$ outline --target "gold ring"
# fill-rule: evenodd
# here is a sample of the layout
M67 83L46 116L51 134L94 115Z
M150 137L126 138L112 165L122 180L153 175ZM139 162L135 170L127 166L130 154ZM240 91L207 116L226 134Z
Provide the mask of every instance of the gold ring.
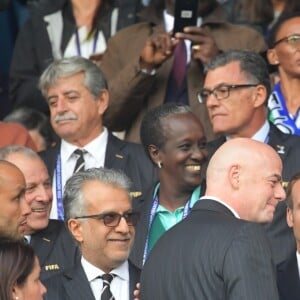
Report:
M201 49L201 45L197 44L198 45L192 45L192 50L196 51L200 51Z

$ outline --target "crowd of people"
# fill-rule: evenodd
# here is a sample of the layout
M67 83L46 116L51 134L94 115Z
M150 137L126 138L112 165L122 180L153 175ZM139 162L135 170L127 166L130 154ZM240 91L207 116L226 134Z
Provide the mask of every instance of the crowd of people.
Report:
M0 18L18 7L22 12L9 64L9 72L0 72L0 98L4 109L0 124L1 139L0 146L0 298L4 300L166 300L171 299L246 300L298 300L300 292L300 156L300 4L293 0L197 0L197 11L184 10L182 17L192 14L197 24L184 27L183 32L173 32L175 7L182 0L93 0L88 2L80 0L0 0Z

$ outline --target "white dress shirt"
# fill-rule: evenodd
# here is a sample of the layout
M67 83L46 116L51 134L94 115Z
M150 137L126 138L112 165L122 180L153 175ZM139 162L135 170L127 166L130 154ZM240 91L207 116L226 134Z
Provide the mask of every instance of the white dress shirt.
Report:
M298 271L299 277L299 281L300 279L300 255L298 251L296 252L297 264Z
M96 138L88 144L80 149L85 149L87 153L84 153L85 169L96 167L102 167L104 166L108 137L108 132L106 128L104 128L103 132ZM61 143L60 153L61 155L61 172L62 186L63 188L67 180L73 173L76 164L77 158L76 154L73 152L80 147L74 145L62 140ZM52 207L50 215L50 219L57 219L56 181L56 176L54 170L52 187L53 193L53 200Z
M115 300L129 300L129 272L128 261L125 261L124 263L110 272L115 275L110 285L110 289L112 294L115 298ZM91 264L83 256L81 259L82 266L87 277L96 300L100 300L101 292L103 286L103 282L101 278L96 277L102 276L105 272Z

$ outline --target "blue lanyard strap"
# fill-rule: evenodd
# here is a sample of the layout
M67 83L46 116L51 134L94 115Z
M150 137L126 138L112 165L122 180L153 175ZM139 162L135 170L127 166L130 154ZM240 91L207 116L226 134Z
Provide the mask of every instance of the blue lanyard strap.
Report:
M154 219L156 215L159 204L158 197L158 190L154 198L150 212L150 216L147 234L144 251L143 256L143 266L149 254L149 246L150 232ZM188 215L191 209L191 197L187 202L184 207L182 218L182 221Z
M56 164L55 172L56 184L56 193L57 205L57 209L58 219L60 220L64 220L64 212L63 201L62 184L62 180L61 159L61 155L59 152L57 157Z
M76 28L75 35L75 39L77 51L78 56L82 56L81 50L81 46L79 36L78 28ZM96 51L97 45L99 35L99 31L98 28L95 32L93 43L93 47L91 55L92 53L93 55Z

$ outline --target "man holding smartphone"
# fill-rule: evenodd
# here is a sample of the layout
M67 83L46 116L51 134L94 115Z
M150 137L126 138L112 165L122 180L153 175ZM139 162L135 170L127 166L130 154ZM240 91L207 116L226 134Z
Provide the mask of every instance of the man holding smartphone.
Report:
M107 50L103 56L100 66L108 80L110 92L110 104L104 118L106 125L114 131L126 131L126 139L139 143L139 132L141 120L145 112L149 109L169 101L189 104L200 118L204 126L206 135L210 140L213 136L205 105L201 106L197 103L196 93L203 80L203 64L206 63L220 51L224 51L228 49L246 49L258 52L265 51L265 45L262 35L249 28L230 24L226 22L222 9L216 0L197 0L198 4L196 26L189 26L184 28L184 32L177 32L172 35L174 24L175 0L159 0L154 6L154 0L147 8L142 15L147 22L137 24L120 31L109 41ZM179 71L174 71L175 51L180 46L185 63L185 67L180 66ZM174 90L174 74L183 73L182 86ZM183 40L184 44L179 42Z

